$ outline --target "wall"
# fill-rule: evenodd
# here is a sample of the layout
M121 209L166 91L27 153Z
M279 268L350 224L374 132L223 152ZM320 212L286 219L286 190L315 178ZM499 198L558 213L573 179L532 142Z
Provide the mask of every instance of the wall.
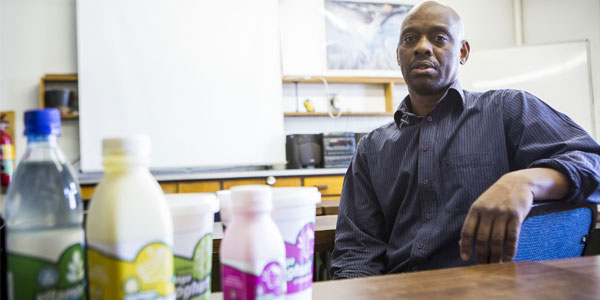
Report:
M595 105L596 127L597 134L600 134L600 93L600 1L596 0L583 0L571 1L549 0L523 0L523 14L524 42L529 44L552 43L588 39L589 40L591 60L591 67L593 91L593 96ZM568 85L564 87L568 90Z
M37 107L37 91L40 77L47 73L77 73L76 54L75 13L75 0L1 0L0 5L0 110L15 110L17 115L16 133L23 132L22 115L25 110ZM473 50L490 48L507 47L514 45L514 34L512 0L447 0L445 2L456 9L462 17L465 25L467 37L470 41ZM296 118L286 118L286 132L301 130L309 132L320 131L332 131L344 129L362 131L373 128L392 119L388 117L371 119L354 117L349 119L340 120ZM63 135L61 139L61 146L71 162L78 160L79 134L76 121L63 122ZM16 136L17 158L22 156L27 141L20 135ZM395 94L397 103L405 93L400 87ZM367 93L380 93L367 88ZM417 1L409 0L401 3L413 3Z
M47 73L77 73L75 35L75 0L1 0L0 5L0 110L12 110L16 112L15 141L18 160L22 155L26 146L26 140L22 135L23 129L23 114L26 109L38 108L38 87L40 78ZM79 151L79 133L76 121L65 121L63 125L63 132L60 142L61 147L70 161L77 160Z

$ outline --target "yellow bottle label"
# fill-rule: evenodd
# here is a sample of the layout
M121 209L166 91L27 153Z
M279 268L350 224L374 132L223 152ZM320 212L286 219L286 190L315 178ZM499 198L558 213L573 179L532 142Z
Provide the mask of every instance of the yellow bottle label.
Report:
M174 266L172 249L163 243L152 243L143 247L137 254L133 261L122 260L112 255L104 253L91 247L87 248L89 274L89 285L90 299L175 299L175 289L173 281L173 274Z

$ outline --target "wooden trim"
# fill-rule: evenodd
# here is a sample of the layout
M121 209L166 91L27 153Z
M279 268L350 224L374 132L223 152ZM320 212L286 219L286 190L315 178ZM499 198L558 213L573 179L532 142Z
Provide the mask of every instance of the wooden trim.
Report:
M44 96L45 90L45 80L43 76L40 80L38 91L38 95L39 99L38 98L39 104L39 108L45 108L45 100L44 102L45 94Z
M46 74L43 78L42 76L42 80L49 81L77 81L78 79L78 74Z
M322 78L323 78L329 83L363 83L378 84L397 83L404 84L405 82L403 78L389 77L326 77L305 77L285 76L281 79L283 83L322 83Z
M385 84L385 111L392 114L394 112L393 103L393 96L394 82L389 82L391 83Z
M394 112L342 112L342 116L392 116ZM318 112L286 112L285 111L284 116L289 117L304 117L329 116L329 114L328 113ZM387 108L387 98L386 100L386 110Z

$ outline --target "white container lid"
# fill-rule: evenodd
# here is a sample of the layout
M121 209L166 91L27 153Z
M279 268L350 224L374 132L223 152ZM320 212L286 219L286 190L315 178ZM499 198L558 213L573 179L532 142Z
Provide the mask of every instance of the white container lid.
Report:
M179 216L201 215L206 214L213 214L219 210L219 203L214 193L182 193L178 194L164 194L171 212L171 214L174 219Z
M223 208L231 208L231 191L229 190L220 190L216 192L216 196L218 199L220 203L220 207Z
M284 207L292 207L308 205L313 205L317 203L321 202L321 195L316 187L278 187L272 189L273 204L275 208Z
M264 185L247 185L243 186L238 186L231 188L231 205L233 212L258 212L271 211L273 210L271 187Z

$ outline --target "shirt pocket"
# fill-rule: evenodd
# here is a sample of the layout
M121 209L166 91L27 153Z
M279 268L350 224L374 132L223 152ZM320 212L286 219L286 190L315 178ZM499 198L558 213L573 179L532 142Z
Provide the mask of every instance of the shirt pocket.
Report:
M499 178L498 171L495 166L494 161L489 153L475 153L453 156L442 161L442 173L443 179L442 184L444 201L445 201L444 209L448 212L460 214L466 214L475 200L490 186Z

